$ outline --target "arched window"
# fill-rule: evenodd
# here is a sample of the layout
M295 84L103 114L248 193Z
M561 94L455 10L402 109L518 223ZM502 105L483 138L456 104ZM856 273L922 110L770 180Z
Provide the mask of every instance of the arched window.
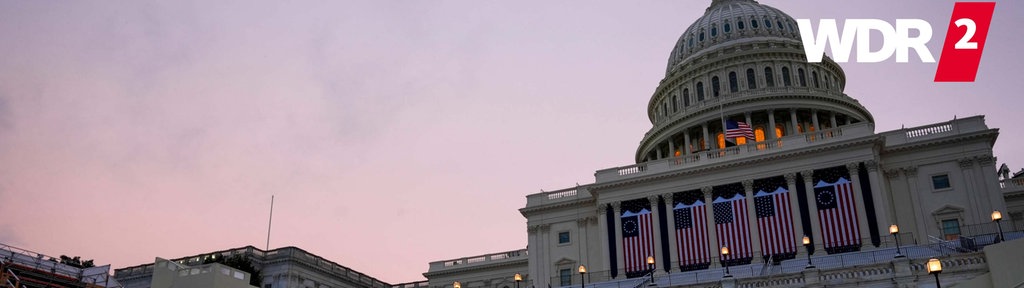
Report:
M767 87L775 87L774 77L772 68L770 67L766 67L764 71L765 75L765 78Z
M737 137L733 139L737 145L745 145L747 140L745 137Z
M752 19L751 21L751 25L752 29L756 29L760 26L759 25L757 21Z
M746 73L747 79L748 89L756 89L757 87L755 75L755 73L753 69L747 69Z
M719 79L717 76L713 76L715 77L712 77L712 95L717 98L720 94L720 84Z
M812 77L813 83L815 88L820 88L818 77L818 73L816 71L812 71Z
M781 124L776 124L775 130L776 138L780 138L785 136L784 130L784 126Z
M783 67L782 69L782 73L784 84L784 86L788 87L792 86L791 78L789 68L787 67Z
M698 40L702 42L702 40L703 42L705 38L705 34L704 31L701 31L699 35L699 36Z
M784 30L784 27L781 21L777 21L776 24L777 24L777 28L780 30Z
M800 86L805 87L807 87L806 79L804 70L801 68L799 68L798 71L798 78Z
M768 28L772 28L772 24L770 20L766 19L765 18L764 23L765 27Z
M756 142L760 142L765 141L766 137L765 132L765 127L763 126L757 126L754 130L755 140Z
M705 98L704 94L705 96L704 86L702 82L698 82L696 86L697 100L698 101L703 101Z
M683 91L683 95L684 107L686 107L690 106L689 90L688 89L684 89Z
M731 31L731 24L729 23L725 23L723 27L725 33L730 33Z
M826 89L831 89L831 79L829 75L827 74L825 74L825 85Z
M668 105L667 103L663 103L662 112L663 112L663 116L667 116L668 114Z
M717 26L712 26L711 30L711 37L716 37L718 33Z
M735 72L730 72L728 78L729 76L729 88L731 93L739 92L738 91L738 83L737 76Z
M717 142L716 140L718 149L723 149L726 147L724 134L721 132L719 132L716 136Z
M688 43L688 47L692 48L694 45L694 39L692 35L689 38Z
M678 110L678 96L674 95L673 94L672 101L672 109L673 113L676 113Z
M745 23L742 21L738 21L737 24L739 30L743 30L745 27Z

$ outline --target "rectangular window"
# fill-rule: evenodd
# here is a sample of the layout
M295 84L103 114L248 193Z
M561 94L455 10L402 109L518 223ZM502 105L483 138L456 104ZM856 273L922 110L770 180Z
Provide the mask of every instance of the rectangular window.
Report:
M947 174L941 174L943 175L938 175L932 176L933 188L934 190L938 190L950 188L950 183L949 178Z
M942 220L942 227L945 240L954 240L958 239L960 234L960 230L959 221L955 219Z
M570 243L571 238L570 237L570 233L568 232L560 232L558 235L558 242L559 244L563 244Z
M561 269L559 272L560 282L560 286L571 286L572 284L572 270L570 269Z

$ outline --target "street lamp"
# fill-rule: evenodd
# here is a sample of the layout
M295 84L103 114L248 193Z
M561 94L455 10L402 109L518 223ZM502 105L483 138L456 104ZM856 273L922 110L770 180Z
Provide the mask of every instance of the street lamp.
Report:
M729 248L725 246L724 245L721 249L722 261L721 261L724 266L725 266L726 270L725 275L724 274L723 278L733 277L730 274L729 270L728 261L724 258L727 258L730 253Z
M928 273L930 274L934 274L935 275L936 283L936 287L941 287L939 280L939 275L942 271L942 266L941 262L937 259L936 258L932 258L930 259L929 259L926 265Z
M459 281L455 281L453 284L453 288L461 288L461 283Z
M994 211L993 211L991 215L991 219L996 223L998 229L999 235L998 241L996 242L1001 242L1005 240L1001 228L1000 221L1002 220L1002 216L1000 211L996 210Z
M586 274L587 273L586 268L583 264L578 267L578 271L581 276L581 288L585 288L585 279L584 274Z
M804 268L807 269L815 268L812 263L811 260L811 252L813 248L811 245L811 242L809 237L805 235L802 239L802 244L806 247L807 253L807 257L808 265Z
M519 288L519 284L522 280L522 275L518 273L517 272L514 276L515 287L518 288Z
M655 285L653 276L655 269L655 261L653 256L648 256L646 260L647 263L650 268L650 284L651 286Z
M899 229L897 225L896 224L892 224L889 228L890 234L894 236L896 242L897 250L897 256L894 258L899 258L906 257L901 254L900 249L900 244L899 237L898 232L899 234Z

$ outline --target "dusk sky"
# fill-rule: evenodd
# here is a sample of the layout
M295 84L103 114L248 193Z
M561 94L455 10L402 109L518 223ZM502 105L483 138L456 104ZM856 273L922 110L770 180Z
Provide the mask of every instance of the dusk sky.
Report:
M636 146L650 126L645 105L664 74L669 53L681 33L702 14L712 0L666 1L464 1L0 1L0 242L50 255L81 256L116 268L247 245L265 247L270 197L276 194L271 247L296 246L389 283L419 281L432 261L526 248L526 220L518 213L528 194L594 182L594 170L632 164ZM933 83L936 65L911 56L911 63L842 64L848 81L845 91L874 113L876 133L983 114L989 127L1001 129L993 153L1015 172L1024 167L1024 130L1020 114L1024 37L1020 37L1024 1L999 1L975 83ZM938 60L954 1L764 1L796 18L926 19L935 31L928 47Z

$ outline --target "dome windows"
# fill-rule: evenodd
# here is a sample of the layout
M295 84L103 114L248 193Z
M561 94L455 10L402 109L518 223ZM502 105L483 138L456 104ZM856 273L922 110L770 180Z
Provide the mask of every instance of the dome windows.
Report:
M767 87L775 87L774 77L772 68L767 66L764 70L765 78Z
M717 76L713 76L711 82L712 80L712 94L715 98L716 97L720 96L720 84L719 79Z
M788 67L783 67L781 71L782 71L783 80L784 84L785 87L789 87L792 86L791 76L790 75L790 71Z
M689 90L687 89L683 89L683 94L684 108L690 106Z
M799 83L801 87L807 87L805 72L802 68L799 68L798 71L798 77Z
M678 96L674 95L673 95L671 103L672 103L672 112L675 113L678 111Z
M812 71L812 77L813 83L815 88L820 88L818 74L816 71Z
M741 30L745 29L745 24L742 20L737 22L737 27L740 31Z
M753 69L747 69L746 74L747 79L748 89L757 89L756 79L755 77L755 73Z
M765 18L764 23L765 27L768 28L772 28L772 24L770 20L766 19Z
M702 30L699 35L698 41L703 42L705 38L705 34Z
M712 26L710 34L711 32L711 37L716 37L718 33L717 27L716 26Z
M705 99L705 95L704 86L702 82L697 82L696 89L697 97L697 101L702 101Z
M689 38L688 43L688 47L692 48L694 45L694 37L691 35Z
M750 25L751 23L751 28L754 29L760 28L759 27L758 21L754 20L751 20Z
M784 30L784 27L781 21L777 21L776 24L777 24L777 28L780 30Z
M731 27L730 23L725 23L723 27L725 33L730 33L731 31Z
M738 85L737 76L735 72L730 72L729 75L729 88L731 93L739 92L738 91Z

